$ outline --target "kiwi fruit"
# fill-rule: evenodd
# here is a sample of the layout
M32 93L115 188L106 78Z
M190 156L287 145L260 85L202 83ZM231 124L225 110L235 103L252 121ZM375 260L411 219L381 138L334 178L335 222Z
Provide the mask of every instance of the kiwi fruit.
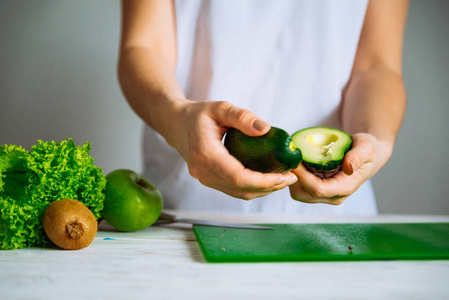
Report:
M53 202L49 205L44 213L43 224L44 229L49 239L56 245L61 248L69 250L76 250L84 248L90 245L96 235L98 225L95 217L88 207L79 201L71 199L64 199Z

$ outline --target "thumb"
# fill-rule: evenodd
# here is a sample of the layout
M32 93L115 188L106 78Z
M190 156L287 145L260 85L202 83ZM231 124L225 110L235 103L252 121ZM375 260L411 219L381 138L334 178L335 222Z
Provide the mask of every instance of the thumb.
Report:
M270 130L271 126L266 122L248 110L237 107L227 102L223 102L226 103L220 107L216 112L220 121L227 127L232 127L239 130L245 134L251 136L260 136L266 133Z
M364 138L363 136L353 135L353 142L352 149L346 153L342 163L342 171L347 175L351 175L360 168L364 164L373 161L375 150L375 146L372 140L368 138Z

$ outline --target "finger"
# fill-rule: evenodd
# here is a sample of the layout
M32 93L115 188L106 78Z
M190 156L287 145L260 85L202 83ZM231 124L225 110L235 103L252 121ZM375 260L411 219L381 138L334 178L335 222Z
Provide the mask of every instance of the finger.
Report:
M262 173L250 170L246 168L236 169L236 171L232 170L228 164L219 173L228 185L243 191L275 191L286 187L287 186L292 184L297 181L297 177L292 174Z
M223 180L223 178L212 172L203 173L205 174L197 179L204 185L209 187L216 188L222 191L227 190L232 191L232 195L239 198L247 198L242 196L236 196L236 194L243 193L255 193L268 194L272 192L280 190L296 182L297 180L296 176L287 177L286 179L283 178L279 181L280 183L273 186L265 187L258 187L246 186L240 187L234 186L232 182ZM231 191L226 193L231 194Z
M319 195L317 187L322 185L323 180L307 170L304 166L305 165L300 164L296 169L292 171L297 177L300 184L305 191L311 195L316 193L318 199L322 195Z
M268 132L270 128L270 125L254 114L251 111L237 107L228 102L224 101L219 101L221 102L217 102L214 112L217 120L221 122L224 126L228 127L232 127L237 129L241 131L245 134L251 136L259 136L264 134Z
M268 189L258 189L236 188L230 185L223 183L223 181L212 174L209 176L205 176L204 179L197 179L204 185L216 189L225 193L233 197L240 198L246 200L250 200L256 198L265 196L275 191L285 188L289 182L290 183L293 184L298 179L292 174L294 180L288 181L288 180L280 184Z
M347 197L336 196L329 198L315 198L310 195L300 184L301 183L297 183L289 187L290 191L290 194L292 198L293 199L300 202L311 204L320 203L334 205L338 205L342 204Z
M263 192L257 191L250 191L242 190L231 188L227 186L219 184L214 184L210 186L208 187L210 187L220 191L226 194L235 198L237 198L245 200L251 200L257 198L266 196L272 193L274 191L267 191Z
M289 184L293 184L297 179L293 173L282 174L278 173L262 173L246 169L235 157L231 156L225 147L220 143L213 147L211 147L211 151L208 157L203 157L201 161L196 164L203 167L195 177L199 179L203 177L203 181L212 181L216 179L220 181L224 181L228 187L246 191L274 191L283 188ZM204 171L208 169L210 171Z
M356 171L361 168L363 164L368 163L374 161L375 147L375 141L366 137L362 137L359 135L354 135L352 149L346 153L342 163L342 171L348 175L352 175Z
M293 171L298 178L298 181L304 190L309 194L311 198L316 199L319 203L325 199L336 199L349 196L351 194L357 189L358 184L361 180L361 174L354 174L354 176L349 176L340 171L332 177L322 179L314 175L301 165Z

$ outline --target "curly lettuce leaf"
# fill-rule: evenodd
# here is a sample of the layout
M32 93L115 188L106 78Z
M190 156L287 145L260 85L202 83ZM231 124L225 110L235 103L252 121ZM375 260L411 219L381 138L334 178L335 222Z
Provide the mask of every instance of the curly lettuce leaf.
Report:
M29 247L45 247L51 244L44 231L42 223L43 215L48 205L55 201L63 199L75 199L80 201L90 208L97 220L103 207L104 197L104 191L106 180L101 168L95 167L93 158L89 156L90 143L86 142L83 146L76 146L72 138L61 142L45 142L41 140L28 151L19 146L13 145L0 146L0 249L15 249Z

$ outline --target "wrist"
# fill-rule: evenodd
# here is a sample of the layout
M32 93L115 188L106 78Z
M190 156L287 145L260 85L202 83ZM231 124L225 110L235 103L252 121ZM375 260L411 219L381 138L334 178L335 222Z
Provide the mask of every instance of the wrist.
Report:
M169 145L176 148L177 132L181 129L185 127L185 123L183 115L185 110L193 101L187 99L183 97L177 96L161 95L156 97L149 109L154 113L150 113L151 117L147 124L160 134L166 141Z
M389 139L378 139L377 155L379 160L380 164L379 168L385 165L391 157L393 153L394 145L394 141L393 141Z

